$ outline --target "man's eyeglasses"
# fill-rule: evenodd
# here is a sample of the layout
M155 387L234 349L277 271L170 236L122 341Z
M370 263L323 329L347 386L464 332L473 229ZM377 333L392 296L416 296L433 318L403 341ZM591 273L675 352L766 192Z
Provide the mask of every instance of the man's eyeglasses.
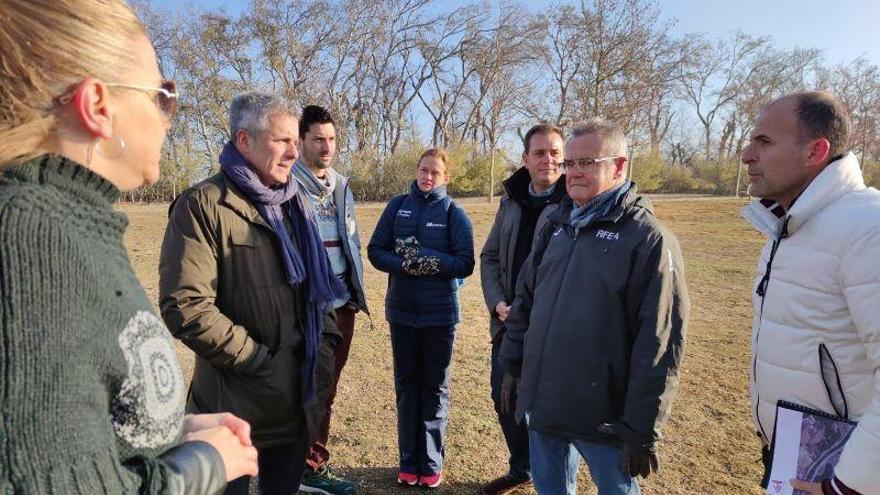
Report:
M160 110L164 119L168 122L172 121L178 109L178 104L179 94L176 90L176 83L170 80L166 80L161 83L161 87L155 87L117 83L107 83L105 86L126 89L131 89L141 91L148 93L155 93L154 100L157 106Z
M617 156L608 156L610 157L592 158L584 158L573 160L564 160L561 165L564 171L568 172L572 171L576 171L580 173L585 173L590 170L594 169L596 165L604 161L622 158Z

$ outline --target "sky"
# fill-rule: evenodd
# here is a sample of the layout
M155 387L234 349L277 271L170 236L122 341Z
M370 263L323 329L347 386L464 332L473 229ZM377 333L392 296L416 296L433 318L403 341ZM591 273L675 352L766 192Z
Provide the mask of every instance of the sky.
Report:
M738 0L732 1L710 0L660 0L661 14L678 20L673 32L679 34L697 32L723 36L738 30L754 36L770 36L776 45L782 48L822 48L827 62L835 64L848 62L862 55L876 65L880 62L880 0Z
M806 48L818 48L823 50L823 61L826 66L846 65L861 55L873 64L880 65L880 0L654 0L662 20L673 21L671 34L677 36L693 33L702 33L711 38L729 37L739 30L754 37L770 37L774 46L781 49ZM231 15L237 15L248 7L248 0L147 0L151 5L179 12L190 6L207 9L221 8ZM560 0L505 0L519 3L536 12L557 5ZM423 138L430 135L430 120L419 105L414 105L414 120L421 123L420 132ZM484 0L434 0L434 7L439 13L460 5L476 3ZM519 143L512 136L506 134L501 140L510 139L512 143ZM497 5L500 0L485 0ZM574 3L580 0L562 0L567 3Z
M678 20L672 30L674 34L703 33L712 36L727 36L739 30L754 36L770 36L777 47L789 49L795 47L823 49L826 62L833 64L846 63L860 56L875 64L880 64L880 0L656 0L662 18ZM230 14L236 14L247 6L248 1L210 0L147 0L151 4L175 11L188 5L210 9L222 7ZM549 8L557 0L531 0L524 3L534 10ZM452 0L437 0L444 8L466 3Z

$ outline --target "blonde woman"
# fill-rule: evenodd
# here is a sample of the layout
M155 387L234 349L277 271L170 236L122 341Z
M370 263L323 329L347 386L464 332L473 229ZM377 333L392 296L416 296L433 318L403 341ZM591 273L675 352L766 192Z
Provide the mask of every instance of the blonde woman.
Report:
M434 488L440 486L445 455L445 437L448 421L450 367L456 326L460 320L458 292L462 279L471 275L475 266L472 227L466 213L447 195L450 167L449 159L443 150L431 147L421 155L415 180L409 193L392 199L381 216L368 247L368 258L376 268L389 274L386 302L386 315L391 331L398 424L399 465L398 484Z
M183 416L184 383L171 338L134 275L122 241L128 218L112 208L120 193L158 180L161 148L177 105L175 87L160 76L152 46L132 11L120 0L0 0L0 167L0 493L53 494L141 493L154 494L219 493L227 481L258 470L247 423L229 414Z

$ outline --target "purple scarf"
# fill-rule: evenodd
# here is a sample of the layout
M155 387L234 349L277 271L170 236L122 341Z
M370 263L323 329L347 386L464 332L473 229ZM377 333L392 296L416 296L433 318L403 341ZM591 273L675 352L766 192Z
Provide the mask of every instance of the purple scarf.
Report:
M219 159L222 171L256 207L260 214L272 228L280 245L283 263L289 285L302 288L306 300L305 359L301 364L301 375L303 395L303 405L310 405L315 399L316 395L314 375L318 353L324 329L324 317L331 307L333 301L345 294L343 285L333 274L315 219L302 194L298 194L297 181L291 178L284 184L271 188L264 185L249 164L232 143L228 142L221 153ZM300 250L294 243L284 224L285 208L293 229L292 233L299 243Z

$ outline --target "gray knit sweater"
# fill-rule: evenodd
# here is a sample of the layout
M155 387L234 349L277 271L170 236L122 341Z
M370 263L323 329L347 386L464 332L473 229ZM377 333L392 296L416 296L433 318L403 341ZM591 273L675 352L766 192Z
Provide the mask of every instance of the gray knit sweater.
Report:
M157 456L179 441L183 408L184 383L170 335L151 309L147 296L133 273L122 239L128 218L111 208L119 193L111 183L72 161L56 156L46 156L3 171L0 177L0 493L168 493L174 469Z

